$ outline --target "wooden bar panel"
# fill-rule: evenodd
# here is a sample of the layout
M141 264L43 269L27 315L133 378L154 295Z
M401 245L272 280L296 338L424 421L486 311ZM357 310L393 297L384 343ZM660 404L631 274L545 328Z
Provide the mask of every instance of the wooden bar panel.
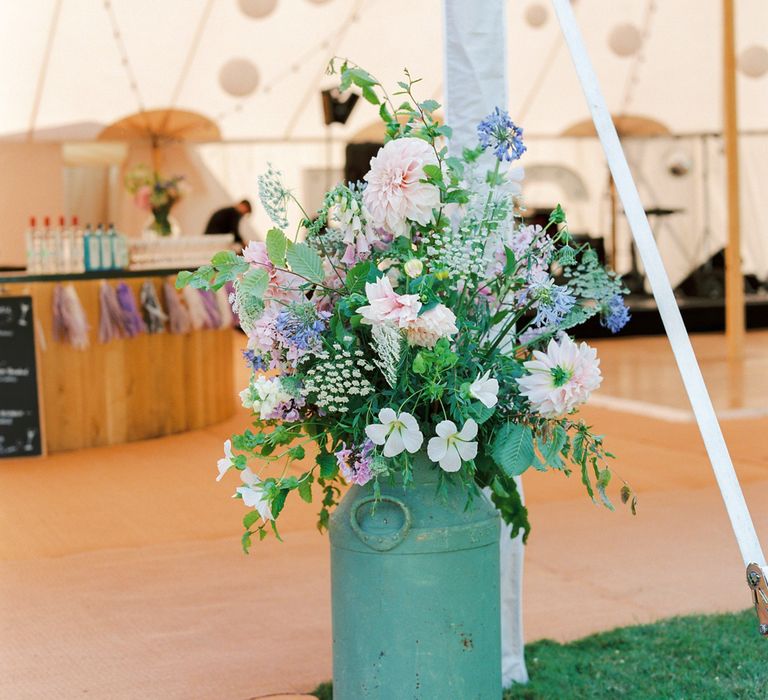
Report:
M52 302L55 283L48 281L21 281L2 284L2 293L9 295L30 294L33 298L35 316L38 322L39 370L45 440L49 453L140 440L201 428L223 421L232 416L236 408L233 371L232 330L198 330L185 335L173 335L168 332L100 343L98 339L100 279L73 281L90 326L90 347L84 351L54 340L52 325ZM161 286L166 278L148 276L106 280L112 286L123 280L132 288L138 304L140 287L148 279L153 282L162 301Z

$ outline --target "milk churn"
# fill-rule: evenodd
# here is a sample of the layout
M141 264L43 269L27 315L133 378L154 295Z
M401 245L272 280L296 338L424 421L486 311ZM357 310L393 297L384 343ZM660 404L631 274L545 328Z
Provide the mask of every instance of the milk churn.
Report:
M407 488L381 479L381 500L375 501L371 484L351 487L331 519L333 631L333 675L335 700L498 700L501 696L499 556L499 514L480 492L467 508L467 491L459 485L444 484L438 493L438 469L421 453L415 456L412 482Z

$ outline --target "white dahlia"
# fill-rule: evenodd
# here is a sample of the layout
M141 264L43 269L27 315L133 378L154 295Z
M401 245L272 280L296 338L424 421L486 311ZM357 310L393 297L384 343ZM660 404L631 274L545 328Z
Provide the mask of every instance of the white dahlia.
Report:
M427 142L412 136L389 141L370 162L371 170L364 176L368 184L363 194L365 206L373 226L385 229L396 236L408 235L407 221L411 220L425 226L432 220L432 210L440 206L440 191L433 185L420 181L425 178L424 165L437 165L435 153Z
M527 397L534 411L547 418L556 418L568 413L588 399L591 393L599 387L602 380L596 350L585 343L576 344L564 333L557 342L554 338L550 341L546 352L533 350L534 359L523 363L529 374L516 379L523 395Z

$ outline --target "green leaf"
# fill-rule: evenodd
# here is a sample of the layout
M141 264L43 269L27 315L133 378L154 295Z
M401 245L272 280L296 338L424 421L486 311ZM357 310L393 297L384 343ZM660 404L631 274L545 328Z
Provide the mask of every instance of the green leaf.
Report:
M322 283L325 278L322 261L317 252L304 243L299 243L292 246L287 252L286 258L291 270L295 273L314 283Z
M370 87L378 84L378 81L370 74L361 68L352 68L345 71L345 74L349 75L351 82L361 88Z
M438 102L432 99L428 99L418 104L424 112L431 113L439 109L440 105Z
M267 232L266 239L266 249L269 260L277 267L285 267L285 261L288 244L288 240L282 230L276 228L272 228Z
M522 475L536 460L533 441L533 435L530 427L516 423L505 423L496 433L492 449L492 458L508 477Z
M621 501L624 505L628 502L632 494L631 488L625 483L621 488L620 493Z
M184 270L178 273L176 280L175 285L177 289L181 289L189 284L193 276L194 272Z
M597 491L600 498L603 503L609 510L613 511L614 507L607 495L606 491L611 479L611 473L609 469L605 468L605 469L600 470L597 482Z
M455 189L446 193L445 199L445 203L457 203L461 204L469 201L469 195L467 190L461 189Z
M288 454L291 458L299 460L304 458L306 453L304 447L300 445L298 445L289 449Z
M237 258L236 254L232 251L228 250L224 250L216 253L211 260L212 265L218 267L226 265L230 265L235 263Z
M251 546L251 536L252 534L249 530L243 533L241 540L241 545L243 550L245 554L248 554Z
M246 529L246 530L250 529L253 524L257 522L260 516L257 510L252 510L247 513L243 518L243 525Z
M424 173L429 179L440 182L442 181L442 172L440 166L432 164L428 164L423 166Z
M311 473L307 473L302 475L298 488L298 492L300 496L305 502L310 503L312 502L312 492L311 488L313 480Z
M479 424L483 424L492 416L495 411L494 407L489 408L479 401L475 401L470 405L469 410L470 416Z
M261 299L269 286L269 274L265 268L255 268L248 271L242 278L240 284L240 289L244 292L254 297Z
M369 261L356 263L347 273L345 281L345 285L350 294L360 293L365 289L365 285L369 275L371 264Z
M336 476L338 472L338 464L334 454L325 452L320 452L316 459L317 462L320 467L320 476L324 479L330 479Z
M562 469L563 465L563 461L560 454L566 442L567 436L565 429L559 423L553 430L550 442L537 441L537 444L545 463L556 469Z
M379 105L380 101L374 90L366 85L362 87L362 94L365 99L370 103L375 105Z
M504 276L510 277L514 275L517 267L517 262L515 258L514 252L508 247L504 245L505 255L505 266L503 272Z
M283 508L290 489L279 489L274 497L270 500L270 507L273 518L277 518Z

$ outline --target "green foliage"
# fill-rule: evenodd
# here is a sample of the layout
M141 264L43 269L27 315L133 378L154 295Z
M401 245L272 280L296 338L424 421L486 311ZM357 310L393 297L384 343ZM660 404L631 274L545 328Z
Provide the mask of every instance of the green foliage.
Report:
M257 368L243 402L253 407L254 428L232 438L234 468L240 471L255 461L272 514L277 518L290 499L319 502L318 528L326 529L343 480L336 454L344 445L355 454L366 441L366 431L384 407L413 415L427 444L440 420L452 420L460 429L471 418L478 424L478 454L450 476L471 494L488 485L505 520L527 537L530 526L513 478L529 469L578 472L590 497L612 509L608 491L614 483L601 438L571 416L543 417L515 380L528 372L524 364L533 349L542 350L550 338L600 312L605 296L622 288L617 278L604 270L590 248L573 246L560 205L553 211L547 226L524 231L534 238L521 249L513 237L524 230L523 210L510 185L510 171L496 160L489 170L481 147L449 155L450 128L436 119L439 103L418 95L420 82L407 72L391 95L373 75L348 61L332 61L329 70L340 73L340 88L358 90L385 122L386 140L405 136L422 140L429 155L420 180L432 188L434 209L423 225L407 219L396 237L385 236L355 185L339 184L326 193L315 217L305 214L294 236L283 222L266 232L266 255L281 274L274 275L227 250L216 255L209 264L179 275L176 285L212 289L235 280L237 311L253 341L246 360ZM567 288L578 300L566 316L541 326L544 292L563 280L537 279L540 271L557 270L556 261L563 267ZM377 445L368 456L375 478L370 487L376 495L379 480L388 475L409 479L409 457L385 458ZM273 169L262 190L262 205L281 211L292 196ZM489 409L469 393L472 382L487 372L498 384L498 401ZM250 513L244 521L243 547L247 550L256 536L278 535L273 523ZM391 304L366 295L366 285L380 279L385 274L395 294L416 297ZM622 501L635 511L636 498L628 486L619 484ZM388 316L383 323L359 312L363 305ZM348 264L346 253L351 242L362 259ZM290 469L299 460L307 460L300 478ZM304 227L307 241L291 243ZM258 377L266 366L277 370Z
M248 263L240 256L231 251L221 251L212 258L211 264L202 266L194 271L182 271L177 274L176 283L176 288L182 288L188 286L205 290L218 290L228 282L236 279L250 268Z
M518 476L522 474L537 461L534 450L533 433L530 427L519 423L507 422L496 431L492 449L492 456L494 461L503 471L505 475L509 477Z
M311 282L318 283L322 283L325 278L322 261L318 253L305 243L298 243L293 245L287 250L286 259L291 271Z
M257 268L248 270L242 277L240 283L240 287L243 292L257 299L261 299L268 288L269 282L269 275L266 269L262 268Z
M289 242L283 231L276 228L272 228L267 232L266 241L266 250L270 261L277 267L284 268L286 264L286 255L289 244Z

